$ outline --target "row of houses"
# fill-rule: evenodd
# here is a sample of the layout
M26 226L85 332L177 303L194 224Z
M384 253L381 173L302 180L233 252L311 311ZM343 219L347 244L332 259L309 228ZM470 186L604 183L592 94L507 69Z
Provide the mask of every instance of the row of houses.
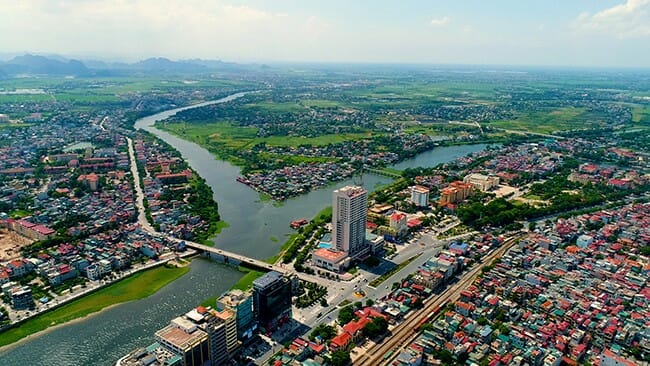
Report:
M573 229L565 230L570 225L562 219L555 225L545 226L507 252L496 265L477 279L443 315L431 324L414 343L430 355L444 350L457 359L466 358L468 364L511 365L551 365L589 363L605 365L637 364L635 349L644 352L650 351L650 334L648 328L650 293L646 285L650 271L650 260L639 252L640 247L649 243L647 233L650 217L650 205L630 205L617 210L596 213L569 220ZM606 225L594 230L586 231L587 223L594 220L607 221ZM592 238L581 245L575 243L583 235ZM612 238L612 231L622 236Z

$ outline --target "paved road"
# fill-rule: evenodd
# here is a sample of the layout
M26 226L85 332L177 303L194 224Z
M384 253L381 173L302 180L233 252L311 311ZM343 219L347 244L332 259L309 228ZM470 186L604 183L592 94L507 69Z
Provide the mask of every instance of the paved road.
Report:
M502 246L498 248L488 255L482 258L480 262L462 275L457 282L445 289L440 295L427 299L424 308L409 315L407 319L392 330L393 334L383 342L374 346L369 349L355 361L355 365L387 365L397 354L397 352L393 352L393 356L388 358L384 358L387 353L391 351L396 351L402 347L407 345L417 337L419 333L414 330L416 326L437 307L456 300L460 297L460 292L472 284L474 280L482 268L488 265L496 258L501 256L522 237L521 233L507 239Z
M136 197L135 203L138 211L138 222L142 228L146 231L150 233L156 233L155 229L151 225L146 218L146 214L144 206L144 193L141 186L139 172L137 167L137 163L132 138L126 137L128 144L128 149L130 160L130 167L133 178Z
M205 252L211 252L221 256L227 257L241 263L245 262L262 270L271 270L283 273L294 273L302 280L313 282L322 282L323 279L303 273L296 273L292 268L268 263L260 260L235 253L174 237L167 234L156 231L151 225L147 219L144 204L145 196L140 181L140 179L132 138L126 137L128 144L128 149L131 167L131 172L134 179L134 187L136 195L135 203L138 211L138 223L145 231L155 236L167 239L168 241L179 242L184 241L188 247Z
M417 271L417 269L432 257L440 253L449 243L472 234L470 233L456 236L443 240L434 239L432 235L424 233L422 237L409 244L398 245L398 253L389 261L383 261L378 267L371 269L359 269L358 275L350 281L346 282L329 281L325 283L317 282L328 287L328 296L327 300L329 305L326 309L317 304L307 309L297 309L294 313L294 317L299 321L310 327L323 323L330 323L337 319L339 310L336 306L346 299L352 302L359 301L364 303L369 299L376 301L389 294L392 290L392 284L400 281L408 275ZM370 287L370 283L382 273L386 272L397 264L401 263L420 253L420 256L400 270L392 275L375 288ZM354 294L361 289L366 295L361 297Z

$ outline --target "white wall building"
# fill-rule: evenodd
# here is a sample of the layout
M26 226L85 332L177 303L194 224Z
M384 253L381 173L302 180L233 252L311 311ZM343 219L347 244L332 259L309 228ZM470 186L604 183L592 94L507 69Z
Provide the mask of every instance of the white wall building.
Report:
M475 174L469 174L462 180L466 183L470 183L477 189L484 191L488 191L499 186L499 177L495 176L490 176L479 174L473 173Z
M426 187L418 185L411 188L411 200L416 206L420 207L424 207L428 206L429 202L429 196L430 190Z
M367 214L367 206L368 192L361 187L355 186L346 186L333 192L332 233L332 241L336 249L348 253L351 257L355 257L366 250L365 238Z

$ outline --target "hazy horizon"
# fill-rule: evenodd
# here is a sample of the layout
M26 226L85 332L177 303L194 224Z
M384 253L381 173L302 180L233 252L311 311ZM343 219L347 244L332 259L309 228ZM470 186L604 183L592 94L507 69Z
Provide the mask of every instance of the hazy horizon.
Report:
M297 63L323 64L336 63L486 66L644 68L650 67L650 0L625 0L575 1L558 4L540 0L522 1L513 0L453 2L448 0L435 2L414 1L403 4L386 0L345 2L341 0L322 2L301 2L293 0L207 1L196 0L160 2L152 0L78 0L55 2L44 0L29 0L18 2L0 0L3 4L4 19L0 26L0 56L22 54L53 54L73 58L131 62L152 57L163 57L176 60L200 58L230 62Z

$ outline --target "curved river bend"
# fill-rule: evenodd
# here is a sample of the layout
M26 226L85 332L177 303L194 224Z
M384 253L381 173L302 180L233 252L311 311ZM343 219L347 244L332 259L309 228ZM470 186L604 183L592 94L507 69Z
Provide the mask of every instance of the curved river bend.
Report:
M171 319L187 311L205 299L228 290L242 275L236 269L202 260L194 260L190 272L148 298L119 305L74 323L54 329L40 336L11 348L0 354L0 365L33 365L54 366L85 365L113 365L116 360L133 349L153 343L153 333L168 324ZM169 117L182 110L212 104L228 102L246 94L238 93L222 99L162 112L136 121L135 127L149 131L176 148L189 163L212 187L221 217L229 224L214 240L217 247L261 259L275 255L288 235L292 232L288 225L291 220L302 217L311 218L323 208L331 204L331 190L353 183L350 179L285 201L280 205L260 201L259 194L245 185L234 181L240 170L227 162L215 159L206 149L153 127L155 122ZM432 166L484 149L484 144L438 148L397 164L400 169L425 165ZM387 178L368 174L363 177L364 185L370 190L391 181Z

